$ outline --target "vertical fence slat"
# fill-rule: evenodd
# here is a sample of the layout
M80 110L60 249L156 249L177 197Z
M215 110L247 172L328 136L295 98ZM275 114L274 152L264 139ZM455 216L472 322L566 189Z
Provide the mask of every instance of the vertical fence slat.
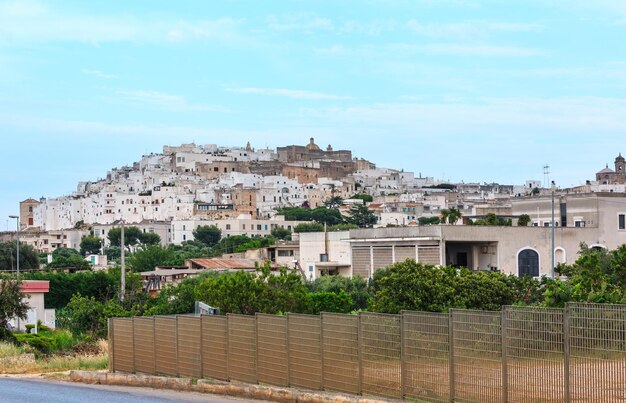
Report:
M112 351L114 357L113 361L114 365L114 371L132 373L134 369L133 366L133 358L132 341L133 337L132 324L132 319L128 318L113 318L113 340L114 342Z
M588 304L570 304L568 308L569 362L569 389L571 401L626 401L626 333L626 305Z
M202 372L201 323L201 317L185 316L177 316L177 341L178 363L178 371L179 375L197 378L202 378Z
M549 309L534 307L506 307L503 313L505 319L503 325L505 335L507 372L508 396L509 401L531 401L562 402L564 398L564 370L563 313L561 309Z
M359 383L358 324L358 317L347 315L327 313L322 313L323 341L323 360L324 364L323 375L324 389L356 394L360 394Z
M253 316L235 315L229 314L228 317L228 362L229 380L235 380L250 383L258 383L257 367L256 324L256 318Z
M288 341L287 337L288 329L287 317L274 315L256 314L257 326L257 354L258 378L259 382L279 386L289 386L288 363Z
M156 317L154 326L155 330L156 358L156 373L161 375L178 376L177 334L177 321L175 317Z
M322 381L322 333L321 320L320 316L289 314L288 320L289 346L289 382L291 386L320 390L323 388Z
M201 317L202 329L202 344L203 376L225 381L229 381L228 374L228 322L227 317L223 316L204 315Z
M360 313L359 330L361 383L363 394L379 396L398 399L402 397L401 354L401 337L400 316L370 313Z
M134 336L133 340L134 346L134 357L135 371L138 372L148 374L154 374L156 370L155 365L154 350L155 352L154 337L153 318L149 317L138 317L133 319Z
M413 312L406 311L402 313L403 318L404 362L405 393L407 399L442 402L448 401L450 392L449 373L449 320L447 314L439 313Z
M453 355L454 353L455 398L462 401L491 402L502 402L502 381L501 312L452 310L454 346Z

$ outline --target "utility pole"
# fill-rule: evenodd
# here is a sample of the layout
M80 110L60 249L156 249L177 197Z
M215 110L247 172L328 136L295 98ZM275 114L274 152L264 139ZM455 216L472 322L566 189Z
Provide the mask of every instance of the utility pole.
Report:
M126 283L125 274L125 250L124 227L124 221L122 218L121 225L121 234L120 238L121 248L121 277L120 296L120 300L124 302L125 294Z
M555 183L553 180L551 183L551 278L555 278L555 255L554 251L555 247Z
M9 218L16 219L16 261L17 259L16 266L16 278L18 282L19 280L20 268L20 254L19 256L20 248L19 236L20 230L20 225L19 216L15 215L10 215ZM17 317L17 329L19 332L20 328L20 319L21 318Z

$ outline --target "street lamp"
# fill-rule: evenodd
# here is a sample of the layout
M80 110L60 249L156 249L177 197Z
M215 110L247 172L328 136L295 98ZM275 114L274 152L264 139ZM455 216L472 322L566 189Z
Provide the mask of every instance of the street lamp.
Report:
M19 279L20 266L19 249L19 233L20 229L19 220L19 216L13 215L9 215L9 218L14 219L16 219L16 230L17 228L16 235L16 261L17 259L16 270L17 278Z

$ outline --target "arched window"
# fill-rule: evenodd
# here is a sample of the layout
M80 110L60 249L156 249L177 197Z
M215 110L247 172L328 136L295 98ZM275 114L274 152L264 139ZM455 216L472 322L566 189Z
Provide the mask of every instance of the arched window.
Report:
M539 255L535 250L531 249L523 249L518 254L518 275L521 276L539 277Z

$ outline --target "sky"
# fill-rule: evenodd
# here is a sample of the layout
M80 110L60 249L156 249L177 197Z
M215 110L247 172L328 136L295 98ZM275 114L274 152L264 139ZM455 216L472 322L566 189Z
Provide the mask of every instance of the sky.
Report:
M71 193L78 182L103 178L109 169L138 161L143 154L162 151L162 146L186 143L265 147L307 143L312 136L322 148L331 143L335 149L346 149L379 165L453 181L520 184L529 179L543 180L543 165L550 165L551 177L561 187L582 184L626 148L626 0L422 0L162 1L158 0L112 1L0 1L0 230L15 226L5 216L18 213L18 201L31 197L53 197Z

